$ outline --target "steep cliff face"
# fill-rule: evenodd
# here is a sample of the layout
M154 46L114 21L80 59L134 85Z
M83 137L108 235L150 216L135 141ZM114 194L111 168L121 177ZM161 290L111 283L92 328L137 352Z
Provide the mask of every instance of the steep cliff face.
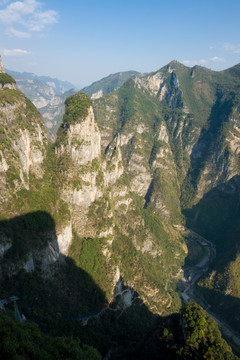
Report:
M0 73L5 73L5 71L4 67L2 63L1 54L0 57Z
M47 277L51 276L52 266L55 264L64 262L64 255L67 255L69 247L72 241L72 227L71 222L56 233L53 222L52 227L49 226L43 223L32 230L29 221L33 216L37 219L44 218L48 223L52 221L48 214L39 212L21 216L8 220L1 221L0 226L1 249L0 256L1 260L0 273L0 281L18 274L20 271L24 270L29 273L36 271L41 272L42 276ZM21 230L22 234L17 233ZM27 245L23 243L27 241ZM20 228L23 226L24 230Z
M102 136L104 150L108 151L112 143L118 139L125 176L130 179L129 186L131 193L144 198L144 207L159 215L164 225L179 224L183 221L190 227L215 243L219 255L213 280L206 280L203 286L215 287L222 275L231 269L237 269L237 259L228 265L229 257L240 248L237 240L239 216L239 159L239 109L240 105L239 88L239 65L222 72L216 72L197 66L191 69L175 61L156 72L127 82L116 92L94 102L95 113ZM131 238L136 249L150 254L155 252L152 248L154 242L149 234L145 234L146 242L141 243L134 228ZM222 287L237 294L236 289L232 285L234 281L230 281ZM127 204L128 212L134 202ZM207 301L213 301L210 294ZM129 232L125 230L125 234L129 237ZM230 256L225 257L226 250Z
M43 120L36 108L15 86L15 82L8 74L2 73L0 79L5 85L0 91L0 137L1 141L0 158L0 203L1 223L0 227L1 249L1 256L3 260L2 274L15 274L20 270L33 271L40 264L43 271L47 271L48 266L66 253L72 239L72 226L69 220L66 206L62 203L60 204L56 194L47 181L49 169L47 169L48 139ZM29 237L35 238L38 227L42 220L42 210L54 214L53 221L46 215L46 231L44 231L44 221L43 228L39 234L40 245L29 240L29 244L24 244ZM14 82L14 88L6 87L7 81ZM48 229L48 220L52 224ZM47 243L44 239L48 239Z
M186 217L187 225L201 233L201 224L206 222L202 209L207 204L199 202L217 187L220 197L230 191L232 178L239 175L239 97L236 84L233 80L230 90L224 86L234 77L231 72L220 74L198 67L190 69L176 62L172 62L158 72L126 82L118 91L95 101L94 108L91 100L83 93L77 93L66 100L64 117L54 145L48 145L40 118L34 118L35 108L29 104L18 90L2 89L2 122L6 145L1 151L0 161L2 197L8 187L12 214L18 216L27 212L46 211L54 221L48 231L40 236L49 238L38 255L30 247L25 254L25 260L19 259L18 263L28 271L36 270L36 265L40 258L41 268L45 275L49 275L49 266L62 260L67 256L72 258L78 266L90 274L98 285L105 290L108 301L112 299L116 282L116 273L135 290L152 311L164 314L175 312L181 305L175 290L187 252L187 248L178 229ZM10 237L4 234L1 249L4 258L12 248ZM10 156L15 162L10 163Z
M170 280L179 273L184 254L181 244L181 236L167 225L163 227L161 221L152 228L150 217L150 210L144 210L144 200L152 180L151 168L141 149L145 145L149 153L151 150L142 135L147 128L146 124L131 124L131 128L126 128L112 136L108 135L102 130L101 134L103 138L102 145L99 128L102 124L95 121L91 103L84 94L79 93L68 99L62 127L59 131L55 149L56 155L60 163L65 161L66 165L63 175L62 188L60 192L62 199L69 204L74 231L76 235L69 252L78 264L79 261L77 247L83 240L78 239L94 238L99 245L99 257L103 256L105 264L96 276L97 277L108 268L108 272L102 284L110 301L116 283L114 279L117 265L121 275L138 291L142 294L151 308L157 307L158 310L171 312L178 303L176 296L174 302L168 292L160 294L152 278L152 268L157 267L158 261L162 262L162 266L166 268L159 278L158 283L163 290L168 277L170 288L176 286ZM169 141L166 126L162 125L157 136L163 141ZM170 269L167 263L167 259L173 250L176 256L175 266ZM145 271L141 265L150 261L154 262L151 268ZM166 246L168 241L173 244L171 250ZM162 212L162 204L154 207ZM150 300L153 293L157 296L154 301ZM84 111L82 107L83 102L85 104ZM155 160L154 167L158 166ZM81 109L75 113L76 108ZM131 257L135 259L132 263Z
M67 163L67 175L64 179L64 187L62 190L62 196L72 208L74 206L78 207L80 212L86 213L91 203L97 199L102 194L101 190L97 188L97 180L101 147L101 138L99 130L94 118L93 110L91 104L88 100L87 96L83 94L77 94L72 97L72 103L66 105L66 112L70 114L72 104L78 105L77 99L79 98L79 102L86 101L86 110L81 116L81 112L76 112L76 115L71 123L67 123L69 118L65 117L57 139L57 145L55 148L55 152L59 160L64 159Z
M155 99L159 89L164 80L162 73L154 75L150 75L127 83L116 93L96 102L96 116L103 135L106 142L110 140L111 133L113 138L118 138L120 147L123 155L123 162L124 168L127 174L131 179L130 186L131 191L136 194L145 198L146 203L145 206L153 205L155 210L160 214L165 221L171 219L177 222L180 214L179 195L179 185L177 175L177 167L175 162L169 130L163 114L160 112L158 103ZM158 190L162 185L162 191Z
M219 73L197 66L191 69L173 60L170 64L155 73L128 81L118 92L96 102L95 110L106 144L114 133L126 133L130 131L129 135L132 139L131 143L132 147L127 154L128 169L132 177L133 190L143 187L141 195L148 190L153 176L153 168L149 173L149 168L156 166L156 152L160 150L157 158L162 157L164 163L177 174L176 180L178 189L183 186L183 193L186 184L190 178L196 193L190 195L192 201L196 202L212 188L229 179L237 173L237 157L235 151L238 145L237 123L236 119L238 106L236 74L238 74L238 67L233 71L231 70ZM168 132L160 129L159 138L155 134L155 139L148 139L151 143L152 149L150 157L146 145L139 144L140 138L149 136L149 132L156 132L161 118ZM136 177L136 164L139 166L139 174L146 178L146 187L140 185ZM137 123L142 129L138 141L134 138L137 128ZM145 159L145 166L140 154L140 147ZM133 148L138 149L138 155L134 153ZM155 120L149 120L155 113ZM135 128L131 127L135 122ZM168 144L168 150L164 149ZM227 149L231 149L231 155ZM136 187L134 184L136 178Z
M61 156L65 151L68 153L72 160L76 165L85 165L99 157L101 149L100 144L101 138L100 133L96 124L95 121L92 107L88 108L88 113L85 120L80 123L70 125L66 132L66 145L60 145L60 148L57 148L57 154Z
M47 137L42 119L35 108L25 96L17 90L11 90L3 88L0 92L1 105L0 110L1 136L1 177L3 186L1 188L2 203L8 200L6 195L12 187L14 189L19 189L23 187L29 188L29 174L30 170L38 177L43 177L43 171L42 165L46 150Z
M188 249L179 229L185 225L215 243L217 250L217 259L210 277L203 280L201 285L206 291L216 289L218 294L239 296L237 276L239 257L233 255L238 246L239 224L239 196L240 102L238 76L240 67L219 74L199 67L189 69L175 61L155 73L128 81L116 92L93 102L83 93L77 93L66 100L63 120L54 145L48 142L41 116L21 92L7 88L0 90L0 121L1 125L0 170L0 259L0 281L9 297L13 288L21 294L25 308L41 322L47 316L51 320L60 320L99 309L96 316L106 314L106 326L117 316L117 321L124 311L144 309L145 316L150 311L164 316L175 313L181 308L181 301L177 293L177 285L183 274L182 268L188 254ZM218 288L224 273L228 279ZM23 285L32 279L30 290ZM230 263L226 263L225 254L232 257ZM231 299L226 303L223 297L223 306L231 304ZM113 308L106 305L114 299ZM40 301L33 304L32 299L40 299ZM95 315L84 318L86 322ZM8 77L2 77L5 84ZM209 303L213 301L210 293Z

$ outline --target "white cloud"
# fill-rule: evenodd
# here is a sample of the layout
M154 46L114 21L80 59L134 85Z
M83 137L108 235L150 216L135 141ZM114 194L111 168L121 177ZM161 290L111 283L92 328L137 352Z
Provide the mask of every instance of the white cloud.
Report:
M2 54L6 56L12 56L16 57L17 55L17 57L26 55L30 54L30 52L26 50L22 49L3 49Z
M4 9L0 10L0 21L6 28L6 32L8 35L20 37L30 37L31 33L44 31L43 30L47 27L52 24L56 23L58 20L58 15L55 10L50 10L42 11L43 4L35 0L24 0L20 1L14 1L7 5ZM3 6L3 2L1 2L0 5ZM18 29L15 27L18 26Z
M7 28L6 33L7 35L11 36L15 36L19 38L28 38L32 36L30 32L26 32L17 30L13 27L9 27L11 28Z
M207 64L208 61L205 59L200 59L198 60L183 60L183 63L188 66L188 65L190 66L199 65L203 65Z
M222 63L226 61L226 59L216 56L213 57L209 59L214 62L221 62Z
M240 44L235 44L227 43L222 46L223 50L228 51L230 51L234 53L239 54L240 52Z
M205 59L201 59L197 62L202 65L203 65L207 63L208 61Z
M53 24L57 22L56 13L56 12L52 10L48 10L50 11L47 11L35 14L34 17L30 23L29 22L29 27L30 31L34 32L35 31L41 31L48 25Z

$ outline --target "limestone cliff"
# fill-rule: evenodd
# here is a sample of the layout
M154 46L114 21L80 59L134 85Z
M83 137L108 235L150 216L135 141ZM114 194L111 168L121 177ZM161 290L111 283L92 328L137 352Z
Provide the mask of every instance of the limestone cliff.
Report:
M48 170L46 166L48 149L48 139L43 120L36 108L15 86L15 81L7 74L1 73L0 80L4 85L0 91L0 137L1 141L0 156L0 212L2 221L0 226L1 252L3 263L2 273L15 274L21 269L32 272L40 262L42 269L47 271L47 266L64 254L66 254L72 239L72 225L68 220L67 209L64 210L64 219L59 213L65 204L59 204L59 200L52 195L52 190L48 188L47 182ZM19 224L24 224L24 214L31 214L26 219L26 223L24 229L28 229L31 221L36 232L42 217L51 223L49 230L43 231L39 234L40 243L46 245L39 249L39 244L26 245L22 244L30 237L37 237L33 230L25 232ZM43 215L42 211L51 212L51 205L53 214L57 213L56 221L49 220L50 216ZM8 228L3 224L16 224L16 230L13 225ZM14 87L7 87L8 82L14 82ZM5 256L15 261L6 261ZM44 242L46 237L49 242ZM45 227L49 228L46 222Z
M46 132L41 117L35 108L23 94L17 90L5 88L0 91L1 106L0 104L1 143L1 177L2 185L0 190L1 196L3 202L7 201L6 195L11 187L18 189L22 187L29 188L29 174L30 170L38 177L43 177L43 171L42 165L46 150L47 138Z
M172 224L180 224L185 219L187 225L194 228L203 235L219 243L220 253L223 247L234 250L224 237L225 230L224 224L231 229L226 231L233 241L233 233L237 231L231 216L238 222L238 210L233 215L233 209L238 209L238 179L240 170L239 165L239 106L240 102L238 82L240 74L238 65L231 69L219 73L197 66L192 69L174 61L157 72L128 81L116 92L94 102L97 121L102 134L102 146L106 153L118 142L121 153L125 179L129 179L130 199L134 193L144 200L144 207L159 215L165 226L170 229ZM136 250L155 255L153 236L145 233L146 242L140 242L135 230L131 233L128 228L120 228L125 236L129 236ZM130 212L134 202L124 200L123 211L128 215L128 224L131 217ZM125 193L122 189L119 193Z
M4 67L2 63L1 54L0 57L0 73L5 73L5 71Z
M239 101L235 84L226 91L223 76L201 68L188 69L175 61L155 73L129 80L118 91L93 102L81 92L69 97L66 101L63 122L58 132L56 144L48 145L40 123L29 119L29 113L17 120L15 139L7 132L6 150L1 148L2 194L10 183L14 195L11 199L12 208L16 203L15 215L27 211L47 211L55 222L47 234L55 232L54 238L50 236L39 258L44 269L66 256L70 256L80 267L89 272L106 292L108 300L112 298L115 285L116 270L130 286L136 290L151 310L164 314L173 312L181 305L176 293L176 286L187 251L178 228L184 222L182 209L195 204L213 189L224 184L239 173L238 149L239 145ZM3 122L14 123L18 106L24 108L23 104L12 99L9 94L21 94L15 90L3 89L2 94L8 94L8 104L2 103ZM30 249L24 265L26 269L35 269L35 253ZM11 177L9 156L16 153L19 161L15 163L14 176L11 184L6 174ZM1 248L2 253L10 251L9 240L5 237ZM198 213L194 215L193 225L203 218ZM33 128L20 126L27 118ZM233 77L228 73L228 79Z

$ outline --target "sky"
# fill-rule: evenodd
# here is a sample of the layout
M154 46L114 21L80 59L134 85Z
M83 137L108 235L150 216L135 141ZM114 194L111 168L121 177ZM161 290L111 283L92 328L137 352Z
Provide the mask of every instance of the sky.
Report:
M23 72L32 72L38 75L45 75L72 82L76 86L80 88L113 73L121 71L134 70L145 73L155 71L159 69L174 59L186 65L191 67L197 64L216 70L222 70L230 67L240 62L240 0L125 0L71 0L67 1L57 0L48 1L26 0L0 0L0 52L4 66L8 69Z

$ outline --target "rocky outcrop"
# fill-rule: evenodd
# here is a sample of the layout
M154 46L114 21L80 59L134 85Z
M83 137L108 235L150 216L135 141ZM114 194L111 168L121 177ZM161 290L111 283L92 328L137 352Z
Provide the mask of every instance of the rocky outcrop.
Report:
M91 96L91 99L94 100L101 98L103 95L103 90L101 89L99 90L95 93L94 92Z
M36 176L41 177L43 174L42 164L44 159L43 151L44 147L44 140L42 134L42 129L38 125L35 130L35 133L31 135L28 129L20 130L18 140L17 138L13 144L14 151L18 152L21 165L21 172L27 174L28 178L30 169Z
M127 140L128 143L127 137L124 141L124 138L120 135L119 134L113 141L108 148L106 155L108 161L104 161L102 165L102 168L104 176L104 184L106 187L112 185L120 178L124 171L123 165L122 162L122 156L121 145Z
M66 133L66 145L61 144L60 146L56 147L56 152L60 157L65 151L69 154L74 163L78 165L85 165L92 161L100 156L101 148L101 136L97 124L96 125L92 107L90 107L86 119L80 123L78 123L69 126L69 128Z
M93 202L102 194L101 190L97 187L96 183L96 179L97 173L87 173L83 175L82 176L81 178L83 182L85 178L87 181L84 183L87 185L81 185L81 189L72 188L70 187L66 189L63 189L63 193L62 193L64 200L66 200L68 204L80 206L82 208L88 209L92 202Z
M129 160L128 169L128 171L132 179L131 184L131 191L135 192L139 195L141 196L145 196L150 185L152 178L150 173L146 166L144 157L136 153L133 153Z
M4 84L0 84L0 90L8 88L8 89L12 90L16 90L16 84L14 83L6 83Z
M1 274L5 276L7 271L8 276L12 276L16 274L23 269L27 272L31 272L35 270L40 267L43 276L50 276L51 266L58 261L63 262L65 257L68 253L69 247L72 241L72 226L71 222L64 227L56 234L55 231L45 234L49 240L45 248L43 249L32 249L29 253L25 255L24 260L20 259L16 259L13 264L13 262L3 262L2 269L0 266L0 277L1 279ZM1 246L0 247L0 258L2 259L7 251L12 248L12 243L13 239L5 237L4 238L1 234L0 239Z
M37 177L39 178L43 176L43 162L46 154L47 136L42 119L40 115L32 104L30 105L29 100L25 98L25 96L17 90L14 90L8 101L7 95L5 100L0 106L0 117L1 139L2 144L0 164L1 180L0 194L6 194L7 192L6 186L10 188L14 185L10 183L10 179L15 183L15 189L18 190L22 187L29 188L29 177L30 171ZM6 176L10 176L7 174L12 174L7 183L6 181Z
M160 88L164 81L165 77L161 72L156 72L158 73L148 75L148 76L140 78L138 77L137 76L134 80L138 88L143 88L149 91L154 95L156 96L158 93Z
M1 54L0 57L0 73L5 73L5 71L4 67L2 63Z

